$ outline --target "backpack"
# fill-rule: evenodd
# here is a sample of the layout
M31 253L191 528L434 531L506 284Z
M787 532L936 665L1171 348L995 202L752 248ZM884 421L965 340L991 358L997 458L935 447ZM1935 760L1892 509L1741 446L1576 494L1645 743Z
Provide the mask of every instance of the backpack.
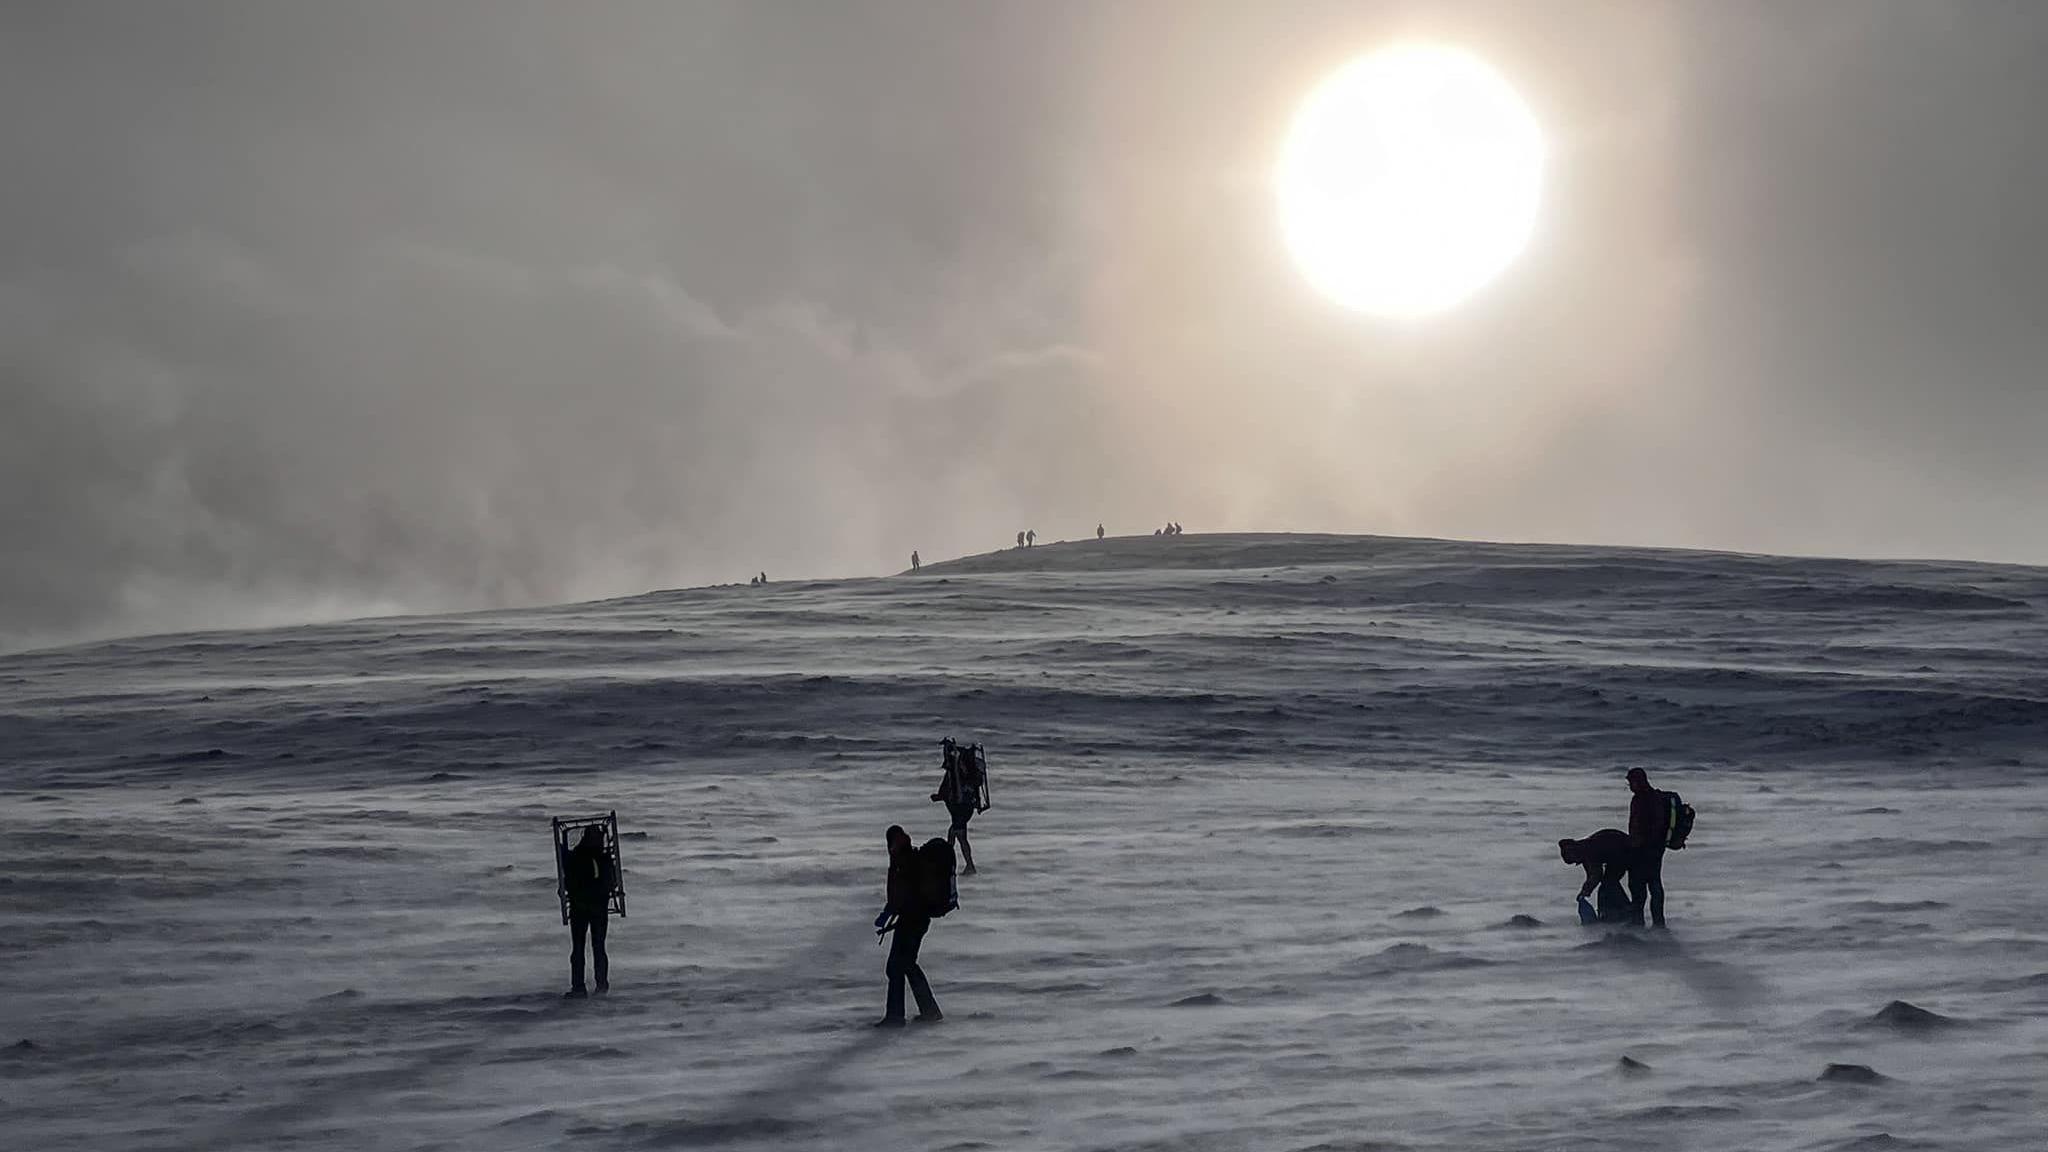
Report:
M1666 791L1661 794L1667 808L1667 846L1674 850L1682 850L1693 827L1695 818L1695 809L1683 801L1678 793Z
M952 774L955 801L974 803L976 812L986 812L991 805L984 752L980 744L958 745L948 738L945 742L945 756Z
M917 849L915 878L918 899L926 916L939 919L958 906L954 853L949 841L935 837Z
M970 795L974 797L977 804L977 811L986 811L991 806L984 752L980 744L974 744L963 750L961 756L962 781Z

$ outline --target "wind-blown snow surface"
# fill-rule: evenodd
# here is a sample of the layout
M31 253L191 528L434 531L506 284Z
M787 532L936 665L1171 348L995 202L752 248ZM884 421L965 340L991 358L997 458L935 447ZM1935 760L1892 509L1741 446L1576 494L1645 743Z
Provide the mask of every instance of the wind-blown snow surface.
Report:
M1202 536L1089 542L981 557L891 579L674 592L552 610L158 638L1 658L0 1113L9 1146L29 1148L741 1148L1693 1149L2040 1148L2048 1129L2048 944L2039 885L2048 877L2048 573L2029 569L1367 539ZM866 927L880 900L884 825L942 834L944 810L927 802L943 733L989 743L995 807L973 826L982 865L924 950L946 1023L878 1035L883 956ZM1668 859L1669 935L1580 929L1554 840L1624 823L1626 763L1697 805L1695 845ZM612 925L613 996L565 1004L566 933L556 921L547 816L619 809L631 916ZM1870 1065L1885 1080L1820 1079L1833 1063Z

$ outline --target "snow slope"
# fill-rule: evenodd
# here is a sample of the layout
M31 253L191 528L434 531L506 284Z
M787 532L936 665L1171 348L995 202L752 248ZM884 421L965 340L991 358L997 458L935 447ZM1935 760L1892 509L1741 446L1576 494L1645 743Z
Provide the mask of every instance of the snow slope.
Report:
M2048 1144L2048 945L2039 886L2048 874L2048 572L2022 568L1338 537L1182 536L1047 546L928 566L916 577L680 591L557 609L138 639L0 659L0 1124L11 1146L47 1148L319 1148L2028 1149ZM883 955L866 927L880 900L885 825L941 835L946 815L928 801L941 734L988 743L996 807L973 826L983 870L928 939L924 963L950 1019L936 1028L877 1035ZM1673 931L1664 937L1577 927L1554 840L1626 822L1621 766L1640 763L1700 809L1694 846L1666 862ZM612 925L613 996L565 1004L566 939L555 913L546 817L619 809L631 916ZM1870 1065L1882 1082L1821 1078L1834 1063Z

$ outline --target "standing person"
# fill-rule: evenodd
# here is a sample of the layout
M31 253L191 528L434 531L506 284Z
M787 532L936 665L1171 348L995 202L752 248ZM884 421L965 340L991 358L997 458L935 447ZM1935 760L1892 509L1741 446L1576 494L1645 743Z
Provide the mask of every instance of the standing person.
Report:
M1628 833L1632 856L1629 867L1629 886L1632 908L1629 924L1643 926L1646 897L1652 922L1658 928L1665 927L1665 894L1661 877L1661 868L1669 834L1669 813L1663 794L1649 785L1645 771L1639 767L1629 769L1626 779L1632 793Z
M908 834L900 826L891 826L885 834L890 860L886 886L887 903L875 922L878 934L895 931L886 968L888 987L885 1016L874 1024L880 1028L905 1027L904 985L907 979L919 1008L918 1021L928 1023L944 1019L941 1010L917 961L920 945L931 924L919 887L917 853Z
M921 565L919 553L914 549L911 555L911 568L913 572L918 571Z
M585 937L587 933L593 955L596 992L602 994L608 991L608 957L605 943L609 900L613 885L612 864L605 845L603 827L596 825L586 827L577 845L567 854L565 871L570 908L572 986L564 998L582 998L588 995L585 984Z
M1631 903L1620 885L1634 854L1628 833L1612 828L1601 830L1582 840L1562 839L1557 843L1564 863L1583 866L1586 878L1576 897L1583 923L1626 920L1631 914ZM1596 911L1587 901L1597 890L1599 903Z
M1026 537L1027 546L1035 546L1035 530L1027 530Z
M973 875L977 871L967 833L968 823L979 810L983 782L972 748L964 748L947 741L944 752L944 771L937 791L931 794L930 800L945 804L951 818L947 839L956 845L965 864L962 874Z
M1025 547L1026 539L1026 533L1020 530L1017 535L1017 547L1021 548Z
M1096 532L1097 540L1103 539L1105 534L1104 527L1101 523L1099 523Z

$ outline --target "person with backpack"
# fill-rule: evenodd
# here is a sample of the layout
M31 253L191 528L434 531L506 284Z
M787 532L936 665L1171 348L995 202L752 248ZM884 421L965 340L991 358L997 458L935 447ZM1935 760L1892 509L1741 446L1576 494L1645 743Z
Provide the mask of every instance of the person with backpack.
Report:
M1661 792L1651 786L1643 769L1637 766L1628 771L1626 779L1632 793L1628 832L1629 843L1632 854L1629 866L1629 887L1632 907L1629 924L1643 926L1646 897L1652 923L1659 928L1665 927L1665 894L1661 874L1665 849L1672 843L1674 810L1683 806L1675 795Z
M873 1025L879 1028L905 1027L904 985L907 981L919 1007L918 1022L935 1023L944 1017L918 962L919 949L933 918L951 910L951 850L945 841L935 839L917 849L901 826L890 826L885 836L890 858L887 880L887 903L874 922L878 935L894 932L887 965L888 989L885 1016Z
M608 957L606 949L608 902L614 885L610 855L606 848L604 829L600 824L587 826L576 846L567 853L564 872L569 903L572 935L572 986L564 998L585 998L588 994L585 984L585 938L587 934L593 956L596 992L602 994L608 991Z
M1628 919L1632 914L1632 902L1623 890L1621 882L1628 871L1633 852L1628 832L1612 828L1601 830L1581 840L1561 839L1558 845L1563 862L1584 867L1586 878L1576 898L1582 923L1614 922ZM1598 900L1597 910L1587 899L1597 892Z
M951 818L947 838L948 844L956 844L965 865L962 874L973 875L977 872L967 831L969 821L981 810L985 781L976 748L959 746L948 739L943 747L944 769L938 790L931 794L931 802L944 802Z

